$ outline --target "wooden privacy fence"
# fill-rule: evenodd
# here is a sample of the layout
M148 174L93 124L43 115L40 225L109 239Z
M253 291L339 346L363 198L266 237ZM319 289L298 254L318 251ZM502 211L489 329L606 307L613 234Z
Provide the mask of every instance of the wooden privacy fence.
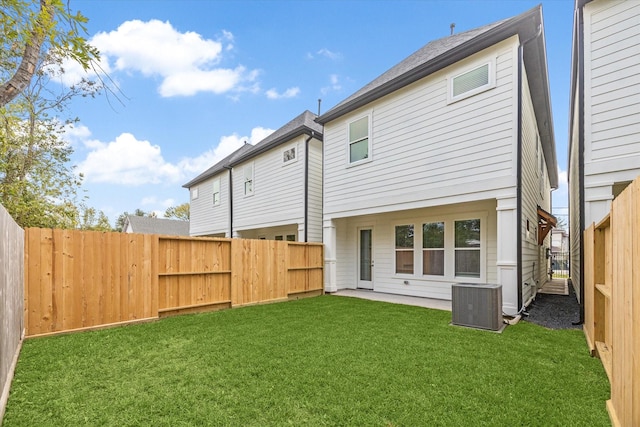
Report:
M23 259L24 243L24 232L12 218L2 205L0 205L0 425L8 399L10 386L20 350L23 336L23 311L24 289L23 283L24 271Z
M585 319L584 330L591 352L601 359L611 385L611 398L606 404L613 426L640 426L640 178L638 178L613 201L610 214L597 225L591 225L584 233L584 287Z
M257 240L198 238L69 230L26 228L25 233L25 325L27 336L40 335L148 320L172 314L227 308L259 303L280 301L323 293L323 244Z

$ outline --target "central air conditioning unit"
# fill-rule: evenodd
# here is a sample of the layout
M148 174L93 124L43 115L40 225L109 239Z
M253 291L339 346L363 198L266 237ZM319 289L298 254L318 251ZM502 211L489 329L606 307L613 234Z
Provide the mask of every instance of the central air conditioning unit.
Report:
M452 324L462 326L498 331L502 329L504 325L502 314L502 286L494 284L481 284L460 283L452 285Z

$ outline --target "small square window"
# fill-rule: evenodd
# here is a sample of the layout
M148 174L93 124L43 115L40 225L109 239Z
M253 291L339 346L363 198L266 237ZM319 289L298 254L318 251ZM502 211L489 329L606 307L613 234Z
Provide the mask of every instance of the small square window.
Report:
M495 87L495 81L494 60L491 61L459 74L449 77L449 81L448 104L474 95Z
M293 147L288 149L283 152L283 163L288 163L296 160L296 149L297 148Z

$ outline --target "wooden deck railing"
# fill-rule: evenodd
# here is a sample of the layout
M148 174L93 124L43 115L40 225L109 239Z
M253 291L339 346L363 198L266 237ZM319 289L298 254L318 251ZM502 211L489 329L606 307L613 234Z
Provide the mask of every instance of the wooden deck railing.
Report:
M640 341L640 178L638 178L613 201L610 214L598 224L592 224L584 233L584 289L585 317L584 330L588 345L592 353L600 358L611 383L611 398L606 404L613 426L640 426Z
M282 301L307 295L317 295L323 293L323 244L257 240L200 238L29 228L25 230L25 327L27 336L41 335L149 320L173 314L235 307L266 302Z

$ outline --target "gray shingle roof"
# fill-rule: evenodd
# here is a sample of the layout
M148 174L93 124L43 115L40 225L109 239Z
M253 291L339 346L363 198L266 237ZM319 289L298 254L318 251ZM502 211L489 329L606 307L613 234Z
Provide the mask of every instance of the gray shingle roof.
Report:
M317 139L322 140L322 136L323 126L316 122L316 115L307 110L286 124L256 144L257 145L246 144L187 183L182 186L185 188L189 188L201 182L222 172L225 168L230 167L254 157L268 150L303 134L312 135Z
M189 221L176 220L163 218L143 217L144 216L129 215L127 219L134 233L150 234L173 235L189 236L189 229L190 225Z
M245 152L233 159L231 166L247 160L256 156L290 140L301 135L312 135L317 139L322 140L323 134L323 127L315 121L317 117L314 113L307 110L302 113L258 143L249 150Z
M244 145L217 163L212 166L196 177L182 186L184 188L189 188L207 179L216 175L225 169L225 168L230 166L231 162L254 147L250 144L246 143Z

